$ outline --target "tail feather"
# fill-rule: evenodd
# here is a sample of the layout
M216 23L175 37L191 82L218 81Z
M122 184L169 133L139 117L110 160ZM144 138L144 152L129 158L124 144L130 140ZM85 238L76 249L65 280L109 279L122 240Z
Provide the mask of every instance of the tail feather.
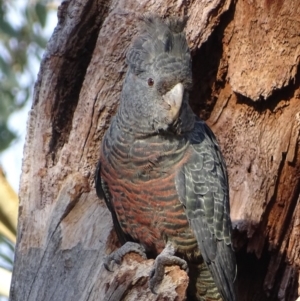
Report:
M190 280L188 290L188 301L223 301L222 297L208 268L206 264L202 261L201 263L195 264L190 264L189 268L190 270L189 274Z

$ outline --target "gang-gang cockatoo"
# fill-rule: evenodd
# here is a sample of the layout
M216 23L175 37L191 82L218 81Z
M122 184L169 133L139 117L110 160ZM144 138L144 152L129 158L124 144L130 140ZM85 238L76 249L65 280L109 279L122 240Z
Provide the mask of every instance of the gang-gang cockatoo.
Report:
M175 264L189 271L190 283L188 288L189 300L217 300L232 301L236 300L234 285L236 270L235 256L232 250L228 184L226 168L216 139L209 127L193 113L189 105L189 93L192 87L192 65L190 53L183 30L185 22L175 19L163 20L157 17L144 17L139 35L134 40L126 56L128 67L121 94L120 105L102 141L100 160L96 173L96 187L98 195L104 198L113 218L115 228L123 247L107 257L105 266L109 269L112 262L119 262L124 254L131 251L154 254L156 258L149 280L150 289L154 292L164 276L164 266Z

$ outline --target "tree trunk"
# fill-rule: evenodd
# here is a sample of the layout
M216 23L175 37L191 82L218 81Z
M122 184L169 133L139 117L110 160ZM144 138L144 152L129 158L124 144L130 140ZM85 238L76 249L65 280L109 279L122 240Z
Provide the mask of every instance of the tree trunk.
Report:
M103 201L96 197L93 176L98 159L101 140L118 105L120 91L126 67L124 58L128 47L137 30L137 19L141 14L154 13L164 17L189 15L186 32L193 58L194 88L190 102L196 114L206 120L217 136L227 163L230 183L231 213L234 229L234 243L237 251L239 300L296 300L299 294L300 238L300 161L299 140L300 118L299 60L300 54L300 7L297 0L277 1L262 0L162 1L146 0L136 1L74 0L63 2L58 13L59 21L47 48L36 84L33 103L29 118L21 183L17 249L10 296L10 301L23 300L185 300L185 292L188 282L188 275L177 266L168 268L157 296L148 290L147 278L154 260L144 260L134 253L125 257L121 266L114 273L104 270L102 263L103 257L118 246L110 215Z

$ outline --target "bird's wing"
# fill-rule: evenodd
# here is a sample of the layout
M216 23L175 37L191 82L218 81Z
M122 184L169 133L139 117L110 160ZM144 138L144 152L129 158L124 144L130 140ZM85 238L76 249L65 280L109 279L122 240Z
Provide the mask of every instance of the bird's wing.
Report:
M99 161L96 168L95 177L95 184L97 195L100 199L104 199L105 202L107 206L111 213L115 230L117 234L119 240L122 245L126 242L130 240L131 240L130 237L126 235L123 231L117 218L117 216L112 203L111 200L111 195L109 191L108 185L103 180L101 177L101 162Z
M226 167L217 142L215 136L209 128L203 121L197 120L195 124L195 129L191 135L190 156L188 160L178 173L176 180L176 186L181 201L185 207L186 213L197 240L200 251L205 261L224 300L225 301L235 301L234 282L236 274L236 268L235 255L232 249L231 242L231 222L230 218L228 182L227 176Z

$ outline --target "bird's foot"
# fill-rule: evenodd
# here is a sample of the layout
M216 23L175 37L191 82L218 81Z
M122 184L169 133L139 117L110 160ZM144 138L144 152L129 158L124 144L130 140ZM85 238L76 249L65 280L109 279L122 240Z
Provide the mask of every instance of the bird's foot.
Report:
M168 243L163 251L158 255L156 259L153 267L150 273L149 280L149 287L152 293L157 294L156 289L156 288L162 281L164 276L165 266L179 265L181 269L188 271L188 266L186 261L180 257L174 256L175 252L175 249L173 245Z
M129 253L132 252L138 253L140 255L145 259L147 259L144 247L141 245L137 243L133 242L126 242L124 245L104 258L104 267L109 271L113 272L115 269L115 264L120 265L124 256Z

